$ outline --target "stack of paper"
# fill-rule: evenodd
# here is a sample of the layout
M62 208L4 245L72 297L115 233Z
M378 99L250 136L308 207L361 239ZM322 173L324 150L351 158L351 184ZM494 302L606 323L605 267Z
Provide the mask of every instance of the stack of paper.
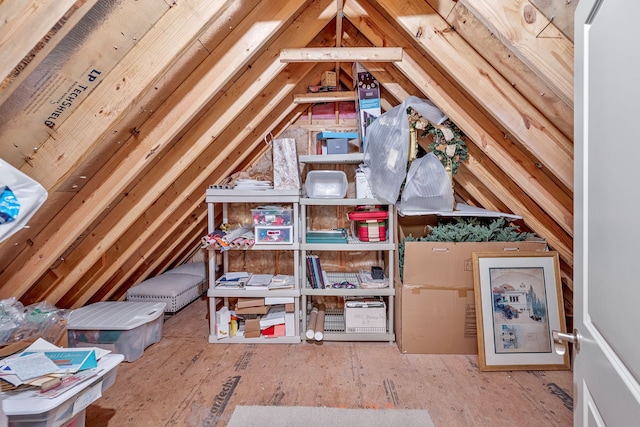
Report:
M269 286L274 275L266 274L252 274L246 284L245 287L246 290L269 290Z
M215 281L216 288L221 289L240 289L244 288L249 278L249 273L245 272L230 272L225 274Z
M97 374L97 361L109 351L94 347L88 348L60 348L42 339L38 339L22 352L4 359L0 364L0 378L14 387L26 385L26 386L39 387L43 391L55 388L57 391L53 394L57 395L62 389L66 389Z
M276 275L272 277L269 285L269 289L282 289L293 288L295 283L294 280L294 276L288 275Z

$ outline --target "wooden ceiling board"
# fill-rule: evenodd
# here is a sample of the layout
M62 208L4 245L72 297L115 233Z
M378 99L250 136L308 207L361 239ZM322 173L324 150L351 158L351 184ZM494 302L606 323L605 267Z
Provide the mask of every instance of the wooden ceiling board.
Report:
M491 123L471 102L443 77L439 75L438 71L419 55L413 52L410 46L404 46L404 60L394 65L421 90L423 94L441 108L465 133L477 145L495 162L500 165L513 180L519 184L524 191L536 200L540 206L544 206L566 231L572 230L571 198L546 177L528 157L518 150L514 150L499 129L495 128ZM382 25L383 19L372 9L356 9L352 2L345 5L345 15L358 29L370 39L381 38L375 34L382 31L386 40L401 44L403 43L392 27Z
M486 27L459 1L446 20L464 40L478 52L482 52L483 57L520 93L565 135L573 140L573 103L568 104L559 98L538 75L518 58Z
M82 266L89 266L98 254L91 251L93 247L98 246L105 248L114 243L114 239L131 228L139 215L147 211L152 202L158 205L156 198L164 192L167 185L172 185L184 171L173 165L181 165L185 167L195 161L205 165L201 168L194 168L181 190L181 194L189 194L198 187L197 175L205 174L219 163L220 151L216 151L210 156L206 153L217 147L223 147L222 153L231 150L233 146L217 136L212 142L210 135L217 135L224 130L230 121L244 110L245 106L260 88L260 83L267 84L273 77L267 77L265 73L270 73L275 77L284 65L271 58L273 65L265 64L267 68L263 73L256 61L249 72L243 74L238 80L237 94L227 93L213 111L208 112L209 122L206 116L195 126L191 129L183 139L193 143L185 144L177 144L148 174L137 190L130 191L125 204L121 204L114 208L111 215L114 219L100 225L104 233L93 232L98 238L83 242L83 250L79 252L79 260L74 266L74 271L68 272L58 285L46 296L49 300L56 301L76 282L83 269ZM311 21L308 26L311 35L315 35L321 28L322 22L317 20L317 16L307 15L298 18ZM146 235L154 230L154 226L162 226L164 218L162 215L155 215L149 224L145 224L142 235ZM180 198L172 198L169 202L171 207L167 210L172 211L180 202ZM289 36L286 32L278 39L287 40ZM317 27L314 32L311 22L316 22ZM273 56L267 52L263 54L268 58ZM253 87L243 86L242 81ZM109 270L118 266L111 264ZM296 26L292 26L288 31L293 31ZM99 282L93 286L98 287Z
M0 52L2 52L2 61L0 61L0 78L5 79L14 69L17 63L19 67L16 71L24 69L28 64L23 61L37 44L44 39L51 30L55 28L64 17L77 10L79 6L77 0L32 0L28 1L6 1L0 2ZM4 89L5 83L1 85Z
M502 123L512 138L516 139L525 147L569 189L573 189L573 154L572 143L550 122L535 109L487 62L458 35L452 30L449 25L426 4L410 0L379 0L375 4L402 26L403 30L409 35L454 78L488 111Z
M247 28L239 26L230 34L228 43L220 45L221 52L215 51L210 55L216 66L212 66L206 61L198 68L203 68L202 73L191 73L183 85L184 92L170 111L165 111L166 102L153 114L162 121L149 129L143 126L135 137L139 140L137 144L125 159L112 167L108 167L104 177L99 179L100 187L87 197L95 197L93 203L84 203L69 214L69 220L65 225L76 229L86 223L92 215L88 211L96 211L102 209L114 197L110 195L137 178L137 172L143 170L159 147L169 143L172 135L181 131L184 123L190 122L199 112L198 106L205 104L211 96L209 95L233 76L248 60L250 52L259 51L266 42L262 37L266 37L269 32L277 31L278 25L273 22L261 31L267 31L257 38L254 30L253 37L245 36ZM140 203L132 209L141 213L162 191L162 186L170 184L179 170L169 168L161 177L160 181L153 183L154 189L149 188L141 193ZM63 246L59 241L49 239L46 246L26 262L42 267L42 258L52 258L52 253L56 253L56 247ZM138 218L135 213L127 211L118 223L112 221L111 228L121 232L128 227L126 223ZM185 154L186 158L175 161L173 165L190 164L200 151L194 146ZM32 279L24 281L22 277L14 275L8 280L17 283L32 282L34 278L39 276L38 270L22 269L20 273L28 273ZM68 289L62 284L45 296L56 302ZM77 235L64 228L51 233L61 235L61 239L68 239L70 235ZM82 263L90 264L93 258L100 253L100 248L108 247L108 243L98 247L99 251L92 251L94 257L82 257ZM82 266L78 265L76 274L65 277L66 283L72 283L82 271ZM293 2L289 2L286 11L293 15L297 10ZM198 143L201 148L207 146L211 138L207 136ZM265 8L261 14L262 19L269 17L270 8ZM13 287L19 295L23 285ZM275 17L280 16L284 11L274 11ZM245 25L253 26L252 21L248 21ZM205 76L195 81L201 74ZM241 107L232 111L242 111ZM0 298L2 293L5 288L0 290Z
M564 34L564 36L573 42L574 38L574 17L576 8L580 0L566 0L562 1L552 0L530 0L533 5L546 16L546 18L553 22L553 25ZM546 36L546 32L544 30L541 36Z
M144 55L157 54L156 64L161 64L162 54L169 55L172 49L161 51L148 40L156 34L154 25L162 23L168 5L152 0L143 0L136 2L120 2L108 0L96 4L46 57L29 74L0 107L0 141L11 141L14 146L8 153L16 152L24 158L15 166L43 185L49 191L55 190L84 157L100 142L102 126L109 126L127 104L117 102L116 91L121 95L130 91L136 84L160 72L162 68L153 68L151 60L146 75L141 72L136 76L130 71L121 75L117 71L132 64L126 59L138 54L137 59L146 62L150 59ZM108 89L108 97L100 97Z
M573 43L557 30L551 21L542 14L527 0L462 0L463 4L498 38L502 41L505 46L526 64L534 73L543 78L549 87L568 105L573 105Z
M522 62L506 45L511 39L492 35L491 17L507 14L495 0L482 0L476 11L489 4L477 18L457 0L402 0L238 1L184 0L178 3L161 2L165 10L154 26L129 49L85 99L35 153L25 152L16 157L24 169L40 177L51 192L49 200L30 222L31 227L0 243L0 296L16 296L31 301L46 299L71 308L108 299L123 300L129 286L184 260L196 251L208 225L203 189L233 173L266 162L271 157L264 137L277 136L292 126L319 130L327 125L313 117L312 125L295 122L307 108L293 103L293 93L303 93L309 85L316 85L328 64L282 64L279 60L280 50L313 47L402 47L403 61L396 63L369 63L372 72L381 83L383 108L390 109L410 94L432 99L467 134L471 159L456 176L456 195L481 207L517 213L561 255L563 283L571 287L572 243L572 182L566 179L572 171L571 148L572 130L571 103L549 90L546 66ZM536 23L499 22L504 30L509 23L522 38L526 28L552 21L537 38L555 35L568 14L550 17L552 7L568 9L562 5L541 5L545 0L508 0L508 8L537 6ZM558 40L529 40L523 49L538 59L549 53L536 51L542 46L558 45ZM351 87L351 63L340 61L340 82ZM0 108L10 98L15 86L0 86ZM19 150L5 145L0 137L0 157ZM60 41L54 37L39 52L51 52ZM58 38L78 25L79 20L58 29ZM13 68L23 59L15 54L8 62ZM26 82L33 68L27 67L19 78ZM109 45L109 32L96 45ZM556 164L549 160L550 152L557 153ZM32 59L32 65L42 63L43 56ZM87 8L92 0L73 4ZM8 2L0 2L0 15ZM347 123L339 117L338 128ZM74 12L80 18L85 10ZM0 22L0 41L4 33Z

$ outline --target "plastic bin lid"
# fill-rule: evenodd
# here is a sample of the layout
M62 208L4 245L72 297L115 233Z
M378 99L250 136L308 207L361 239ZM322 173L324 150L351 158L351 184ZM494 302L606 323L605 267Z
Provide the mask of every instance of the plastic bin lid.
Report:
M74 310L70 315L68 321L68 329L75 330L130 330L154 320L163 315L166 306L166 302L122 302L109 301L96 303Z

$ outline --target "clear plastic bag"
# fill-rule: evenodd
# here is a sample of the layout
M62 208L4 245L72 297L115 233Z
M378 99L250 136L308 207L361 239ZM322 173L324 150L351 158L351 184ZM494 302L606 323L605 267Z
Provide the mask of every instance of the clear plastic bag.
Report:
M46 200L47 196L47 192L40 184L5 161L0 158L0 194L3 198L0 202L0 218L4 218L0 223L0 242L1 242L24 227L29 220Z
M410 166L406 182L401 198L401 208L403 212L414 211L452 211L454 204L454 197L449 176L445 168L437 157L432 153L427 153L426 155L413 161Z
M383 202L396 204L402 184L405 180L407 168L409 137L410 132L407 112L407 108L411 107L428 120L435 124L441 124L448 118L434 104L427 100L423 100L414 96L410 96L401 104L391 109L380 116L368 127L368 142L365 154L365 163L370 169L369 183L373 195Z

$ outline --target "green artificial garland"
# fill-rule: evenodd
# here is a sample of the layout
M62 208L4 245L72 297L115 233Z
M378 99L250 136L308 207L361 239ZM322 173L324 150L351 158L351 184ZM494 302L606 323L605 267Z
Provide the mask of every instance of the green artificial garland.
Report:
M476 217L457 217L452 221L443 221L435 226L427 226L430 234L417 238L411 235L405 237L399 245L399 264L400 277L403 278L404 256L405 242L412 242L414 241L423 242L507 242L522 241L534 238L535 233L521 232L517 226L508 225L504 218L500 218L489 220L482 220Z
M448 119L440 125L434 125L408 106L407 110L410 126L415 129L422 131L420 135L422 138L429 134L433 136L433 141L428 145L428 150L438 157L441 162L446 168L450 160L452 176L456 174L461 163L468 160L469 156L464 134L452 121Z

